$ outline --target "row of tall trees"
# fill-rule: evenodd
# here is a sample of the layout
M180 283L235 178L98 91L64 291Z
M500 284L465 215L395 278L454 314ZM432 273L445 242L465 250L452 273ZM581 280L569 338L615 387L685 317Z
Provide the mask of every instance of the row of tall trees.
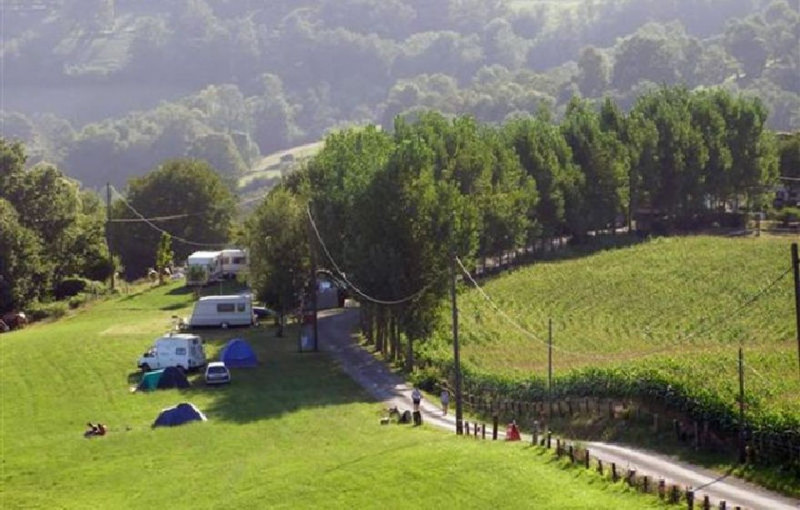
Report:
M530 245L539 239L570 234L577 241L590 231L614 227L634 211L645 208L672 222L722 210L738 201L757 204L777 175L777 153L772 134L764 129L765 110L758 100L736 97L722 91L690 92L684 88L665 88L642 97L627 116L609 99L598 110L585 101L572 100L561 123L554 123L545 109L534 116L515 118L498 127L481 124L470 117L448 118L438 113L422 113L414 120L397 118L392 133L373 128L345 130L327 137L324 149L303 170L269 196L248 223L246 230L254 258L265 257L256 273L256 291L287 309L297 306L302 284L309 271L307 257L287 257L279 247L296 247L310 242L322 265L352 284L366 308L368 335L387 353L413 360L413 341L425 338L433 326L437 308L444 297L454 256L468 264ZM409 339L403 351L399 338Z

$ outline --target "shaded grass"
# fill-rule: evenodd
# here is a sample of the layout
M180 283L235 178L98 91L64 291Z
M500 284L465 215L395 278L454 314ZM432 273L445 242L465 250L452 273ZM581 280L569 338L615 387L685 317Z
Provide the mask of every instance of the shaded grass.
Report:
M2 393L0 508L137 508L168 505L172 508L373 508L453 506L478 509L497 504L513 508L653 508L661 505L653 498L640 496L586 473L562 470L550 458L521 445L467 440L427 427L379 426L380 404L372 401L323 354L296 353L296 330L279 340L265 327L224 331L202 331L212 360L231 335L246 338L258 353L261 365L253 369L234 369L230 386L209 388L199 383L200 374L190 374L190 389L130 394L129 377L141 352L171 323L171 312L191 307L191 295L172 294L178 283L95 304L90 309L52 324L40 324L0 337L0 386ZM190 400L206 413L210 421L173 428L151 430L150 425L161 408ZM87 421L101 421L111 428L107 436L86 441L81 434Z

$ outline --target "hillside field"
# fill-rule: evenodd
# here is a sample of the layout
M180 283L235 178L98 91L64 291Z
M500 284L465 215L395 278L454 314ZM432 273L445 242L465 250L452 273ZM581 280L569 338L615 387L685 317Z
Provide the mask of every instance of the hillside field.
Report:
M36 508L274 508L360 508L435 507L486 508L500 502L507 508L655 508L661 505L654 497L638 495L582 469L565 470L543 451L525 445L467 440L431 427L379 426L380 405L365 395L325 354L296 353L296 331L279 340L268 326L228 331L202 330L211 359L232 335L248 338L262 361L257 369L234 369L231 386L207 389L193 373L191 389L130 393L129 388L137 382L136 359L171 323L171 315L188 313L192 296L175 284L116 297L90 305L87 309L53 323L33 325L24 330L0 335L0 459L0 508ZM173 428L150 429L159 410L189 400L207 414L209 421ZM87 440L81 436L87 421L107 423L111 431L104 437Z
M541 263L479 282L491 302L470 286L459 295L461 353L466 365L481 372L547 380L548 319L553 323L553 366L555 377L566 376L577 369L608 368L624 376L636 369L655 371L662 379L691 388L695 395L708 397L731 409L736 409L738 394L738 347L744 348L747 413L748 419L759 419L763 415L800 417L800 389L790 254L790 239L784 237L736 238L696 236L658 239L578 258ZM449 321L443 320L437 356L450 352Z

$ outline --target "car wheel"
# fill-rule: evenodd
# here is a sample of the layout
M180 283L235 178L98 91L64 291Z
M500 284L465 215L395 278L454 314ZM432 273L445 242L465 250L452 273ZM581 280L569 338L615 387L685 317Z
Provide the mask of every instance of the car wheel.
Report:
M222 330L223 329L227 329L228 328L228 324L227 322L223 322L221 325Z

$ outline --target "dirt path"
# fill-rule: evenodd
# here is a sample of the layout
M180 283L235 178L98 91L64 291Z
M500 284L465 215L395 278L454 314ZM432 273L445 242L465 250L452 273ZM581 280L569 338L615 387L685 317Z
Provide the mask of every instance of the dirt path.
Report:
M696 492L696 501L702 502L703 496L708 495L713 505L724 499L731 510L737 506L754 510L800 510L800 500L784 497L738 479L693 466L663 455L647 451L600 442L588 442L587 446L593 455L601 459L607 464L613 462L625 469L635 469L638 474L647 475L655 479L663 478L669 483L694 487ZM321 350L330 353L340 364L343 370L370 393L376 400L384 402L387 407L397 406L401 409L412 409L412 403L410 394L412 389L402 378L390 372L387 366L357 344L352 333L358 324L358 309L320 311L319 329ZM437 402L423 400L421 408L426 423L455 431L455 417L451 414L443 417Z

